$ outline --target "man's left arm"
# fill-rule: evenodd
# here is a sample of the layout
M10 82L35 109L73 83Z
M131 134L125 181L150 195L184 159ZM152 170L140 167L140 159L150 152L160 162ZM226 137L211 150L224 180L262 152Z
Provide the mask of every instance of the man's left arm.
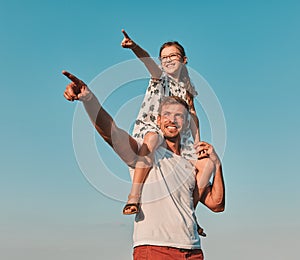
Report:
M214 212L220 212L224 211L225 207L225 187L222 169L222 165L220 160L213 147L213 146L205 142L200 142L196 145L196 149L199 153L199 159L205 158L209 158L214 163L215 169L215 174L212 183L204 188L197 186L198 191L196 192L198 201L202 203Z

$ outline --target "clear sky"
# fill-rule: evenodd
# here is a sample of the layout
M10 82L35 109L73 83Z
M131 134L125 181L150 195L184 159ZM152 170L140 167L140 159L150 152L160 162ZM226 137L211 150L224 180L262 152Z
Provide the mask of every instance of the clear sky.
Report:
M206 141L213 141L212 118L219 115L218 108L209 113L201 106L207 90L214 93L225 119L226 132L217 133L226 136L226 145L223 160L226 185L226 209L224 213L215 214L201 206L197 209L197 215L209 236L202 241L206 259L250 260L254 258L267 260L282 259L296 260L300 229L299 186L299 141L300 123L299 119L300 73L300 5L299 1L233 1L134 1L29 1L1 0L0 5L0 36L1 114L0 187L0 258L12 260L21 259L27 260L52 259L65 260L90 259L131 259L131 238L133 217L120 214L129 185L120 189L119 184L101 178L93 181L84 174L76 146L76 137L83 141L87 133L77 127L77 112L83 107L64 101L63 92L68 80L60 74L63 69L69 70L89 84L109 73L112 85L97 86L99 92L117 88L106 100L105 104L110 112L117 116L119 112L126 114L126 121L134 120L136 109L131 113L118 111L125 105L144 93L148 80L136 80L120 86L114 85L121 76L116 69L134 57L131 52L120 47L122 28L152 55L156 57L161 44L169 40L177 40L185 47L191 69L200 74L209 85L211 89L198 86L199 94L198 105L202 136ZM98 152L106 163L94 166L100 177L107 173L124 183L128 181L128 170L101 139L95 136Z

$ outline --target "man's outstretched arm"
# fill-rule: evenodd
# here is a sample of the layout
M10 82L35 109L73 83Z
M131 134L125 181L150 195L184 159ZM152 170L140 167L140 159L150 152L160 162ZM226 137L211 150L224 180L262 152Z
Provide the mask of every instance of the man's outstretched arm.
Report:
M89 117L95 128L100 135L114 150L123 161L128 165L133 167L135 163L137 155L138 150L138 146L136 140L130 136L127 132L117 126L115 122L112 118L107 112L101 105L96 97L83 81L79 79L76 76L66 71L61 72L72 81L68 84L65 90L64 95L65 98L70 101L78 100L82 101L86 111Z

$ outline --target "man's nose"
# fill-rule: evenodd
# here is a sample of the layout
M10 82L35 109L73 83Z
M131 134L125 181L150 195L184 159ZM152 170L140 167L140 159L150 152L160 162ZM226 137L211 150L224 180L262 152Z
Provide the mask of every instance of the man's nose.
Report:
M175 123L176 119L175 115L172 115L172 114L168 116L169 121L173 123L174 121Z

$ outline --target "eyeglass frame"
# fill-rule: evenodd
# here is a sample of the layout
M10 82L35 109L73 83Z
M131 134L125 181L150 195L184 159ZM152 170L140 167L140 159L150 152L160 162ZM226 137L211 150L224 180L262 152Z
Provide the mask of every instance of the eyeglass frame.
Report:
M183 58L181 54L179 53L171 53L171 54L161 57L159 57L159 59L162 63L166 63L168 59L171 61L177 60L175 59L178 58Z

